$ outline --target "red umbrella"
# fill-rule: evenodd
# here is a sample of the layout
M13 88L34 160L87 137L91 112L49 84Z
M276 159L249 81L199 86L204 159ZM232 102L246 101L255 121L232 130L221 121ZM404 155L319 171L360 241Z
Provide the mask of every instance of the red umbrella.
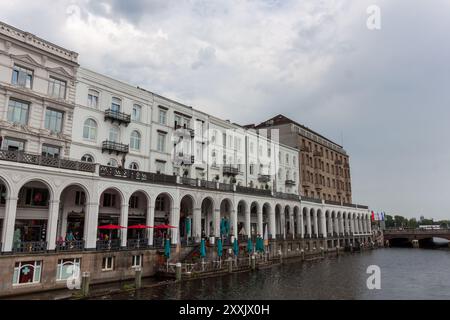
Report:
M115 225L109 224L110 225L105 225L98 227L98 229L103 230L111 230L124 229L126 228L119 225Z
M153 227L140 224L137 225L129 226L128 229L144 229L153 228Z
M177 228L177 227L169 225L163 224L155 226L152 228L157 229L170 229Z

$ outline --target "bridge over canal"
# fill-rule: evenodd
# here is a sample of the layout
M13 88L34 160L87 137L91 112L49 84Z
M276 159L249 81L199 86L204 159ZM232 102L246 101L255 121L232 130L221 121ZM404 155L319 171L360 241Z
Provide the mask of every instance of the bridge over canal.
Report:
M401 230L384 230L384 241L389 241L389 244L394 246L397 245L407 245L420 246L432 243L433 238L438 238L445 239L450 241L450 229L423 230L421 229L403 229Z

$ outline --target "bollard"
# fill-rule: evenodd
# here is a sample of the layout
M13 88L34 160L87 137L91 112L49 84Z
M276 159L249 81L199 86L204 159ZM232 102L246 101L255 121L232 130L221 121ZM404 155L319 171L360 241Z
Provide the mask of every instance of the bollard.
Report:
M176 281L180 281L182 277L182 264L178 262L177 264L176 262Z
M338 257L340 253L340 246L338 246L340 245L336 246L336 250Z
M231 257L229 257L228 260L228 269L229 273L232 273L233 271L233 261Z
M353 245L354 244L350 243L350 252L353 253Z
M301 249L301 259L304 260L305 260L305 253L304 249Z
M81 291L83 297L85 297L89 296L90 277L90 273L88 272L83 272L82 278Z
M256 268L256 260L254 255L252 255L251 258L251 266L252 270L255 270Z
M142 268L139 266L135 268L135 289L140 289L142 285Z
M320 247L322 257L326 256L325 255L325 252L323 247Z
M281 265L283 262L283 255L281 250L279 250L280 262Z

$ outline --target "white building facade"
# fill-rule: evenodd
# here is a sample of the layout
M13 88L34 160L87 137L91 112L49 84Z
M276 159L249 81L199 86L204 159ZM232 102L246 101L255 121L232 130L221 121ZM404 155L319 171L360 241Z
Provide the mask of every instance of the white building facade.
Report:
M222 120L156 94L79 67L76 54L30 34L0 23L0 185L1 189L0 216L1 253L40 253L71 250L98 250L126 248L155 248L161 245L164 238L170 237L172 244L197 244L202 237L223 238L228 244L234 237L242 240L259 235L268 239L316 239L323 246L345 245L353 241L367 241L372 233L368 207L355 205L344 207L323 201L303 202L298 194L299 172L298 150L278 143L276 132L259 132ZM121 225L120 230L98 230L104 225ZM172 225L170 230L154 228L163 224ZM147 227L133 229L139 225Z

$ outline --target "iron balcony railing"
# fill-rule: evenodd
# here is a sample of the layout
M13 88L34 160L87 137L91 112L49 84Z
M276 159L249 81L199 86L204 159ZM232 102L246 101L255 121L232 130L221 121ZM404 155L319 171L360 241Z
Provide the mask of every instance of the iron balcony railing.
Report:
M322 203L322 200L320 199L314 198L303 196L301 197L301 201L303 201L317 203Z
M67 241L57 242L56 245L56 251L66 252L69 251L83 251L84 249L84 241L82 240L77 240L75 241Z
M236 186L236 191L240 193L248 194L253 195L267 196L271 196L271 190L269 189L258 189L249 187L241 186Z
M128 239L127 242L127 248L130 249L144 249L148 248L148 239L146 238L141 238L139 239Z
M281 193L274 193L274 197L287 200L291 200L298 201L299 199L299 195L295 194Z
M20 151L16 151L0 150L0 160L16 162L21 163L51 167L71 170L95 173L95 164L59 158L48 157L36 154L27 153Z
M239 173L239 169L236 167L229 165L224 165L223 168L223 174L228 175L238 175Z
M33 242L19 242L14 244L13 248L13 252L16 253L31 253L29 254L46 252L47 250L47 242L45 241L37 241Z
M153 173L137 171L114 167L104 166L100 166L99 175L102 177L114 178L118 179L131 180L143 182L153 183L170 184L176 184L177 177L168 175Z
M127 145L120 143L115 142L107 140L105 141L103 141L102 148L102 152L106 152L104 151L111 153L116 152L117 154L121 153L125 153L125 154L129 152L129 145Z
M121 242L120 239L113 239L111 240L98 240L96 246L97 250L101 251L118 250L120 249Z
M325 204L334 205L341 205L341 202L337 201L327 200L325 200Z
M120 124L124 124L127 126L131 121L131 116L128 114L123 113L118 111L114 111L114 110L109 109L105 111L105 120L111 120L112 123L117 122Z
M271 180L271 175L267 174L259 174L258 177L258 181L264 183L270 182Z

